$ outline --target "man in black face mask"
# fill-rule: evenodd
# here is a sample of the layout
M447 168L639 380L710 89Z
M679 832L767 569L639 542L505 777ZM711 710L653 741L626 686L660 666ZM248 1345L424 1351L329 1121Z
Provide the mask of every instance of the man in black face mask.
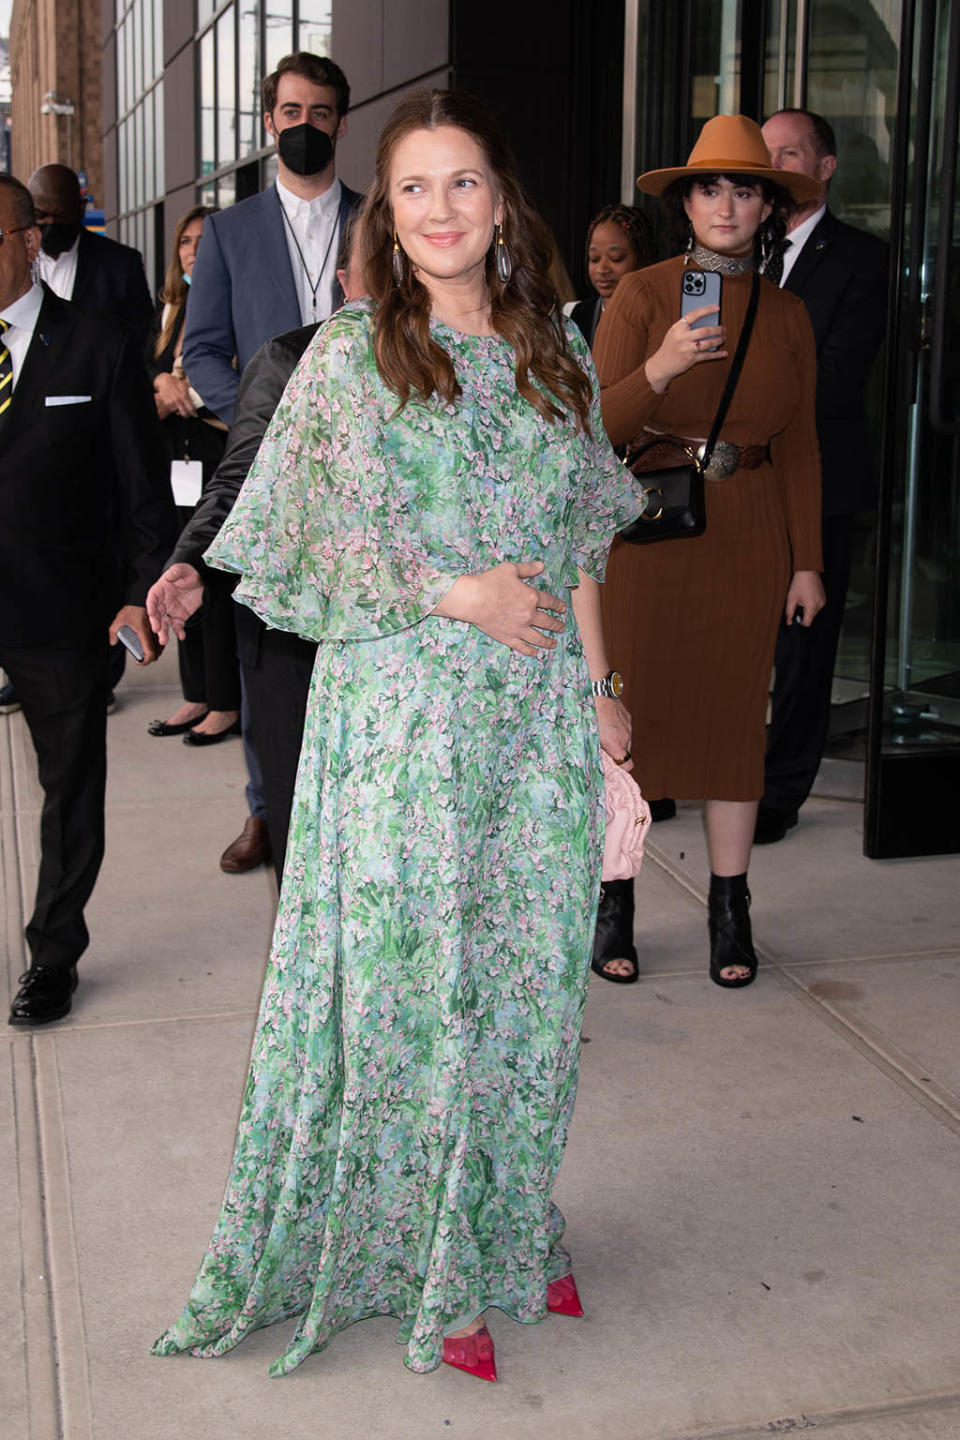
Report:
M277 143L277 180L267 190L206 219L192 278L183 345L183 367L208 408L230 425L241 375L249 360L265 342L288 331L325 320L342 303L343 293L335 274L341 230L362 197L342 184L336 176L335 149L346 130L350 93L345 75L333 61L302 51L281 59L276 71L265 78L262 91L265 130ZM244 686L241 722L250 783L247 788L249 814L242 831L221 855L220 867L229 873L245 872L270 860L264 791ZM261 628L246 607L237 607L238 650L242 674L260 663Z
M84 202L76 172L61 164L47 164L34 171L28 182L42 236L42 246L38 261L42 280L61 298L71 301L89 313L115 317L125 323L141 350L145 349L153 319L153 307L139 251L83 229Z

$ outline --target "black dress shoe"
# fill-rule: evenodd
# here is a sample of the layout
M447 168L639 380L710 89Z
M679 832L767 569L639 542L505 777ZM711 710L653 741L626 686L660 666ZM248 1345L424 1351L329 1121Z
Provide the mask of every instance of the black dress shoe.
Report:
M184 735L203 720L204 716L199 716L185 722L173 724L159 720L152 720L148 726L148 734L157 737L164 737L180 735Z
M676 801L672 798L667 797L649 802L651 819L654 823L666 821L676 817L677 812Z
M8 1024L22 1026L46 1024L64 1017L69 1013L72 1003L72 996L78 985L77 966L74 964L66 968L35 965L19 977L21 988L13 999Z
M768 809L761 806L758 811L753 842L756 846L775 843L783 839L789 830L796 827L798 823L798 811L787 812Z

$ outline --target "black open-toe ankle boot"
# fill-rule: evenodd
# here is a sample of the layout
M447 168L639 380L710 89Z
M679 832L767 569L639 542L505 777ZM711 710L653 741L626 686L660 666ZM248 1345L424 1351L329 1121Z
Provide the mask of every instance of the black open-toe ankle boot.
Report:
M756 977L758 961L753 945L749 909L751 896L747 886L747 874L724 877L711 874L709 895L710 977L717 985L727 988L741 988L751 983ZM747 968L749 973L743 976L726 978L720 972L731 966Z
M609 981L622 984L633 983L638 979L639 970L637 953L633 941L634 907L634 879L630 878L602 883L591 967L596 974ZM604 965L613 960L627 960L633 968L628 974L613 973L604 969Z

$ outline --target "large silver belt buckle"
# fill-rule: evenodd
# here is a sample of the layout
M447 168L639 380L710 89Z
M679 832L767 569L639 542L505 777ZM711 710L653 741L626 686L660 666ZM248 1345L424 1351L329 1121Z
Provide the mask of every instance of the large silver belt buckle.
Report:
M739 459L740 447L729 442L720 441L715 444L709 464L704 473L707 479L717 481L727 479L735 473L739 466ZM705 444L698 449L698 458L702 459L705 448Z

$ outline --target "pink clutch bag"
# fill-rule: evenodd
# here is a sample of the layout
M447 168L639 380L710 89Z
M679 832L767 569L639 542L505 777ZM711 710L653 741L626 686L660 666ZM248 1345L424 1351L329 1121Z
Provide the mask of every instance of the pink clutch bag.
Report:
M638 786L629 773L615 763L605 752L601 752L606 791L606 827L602 874L602 881L622 880L636 876L641 869L646 834L651 822L649 807Z

